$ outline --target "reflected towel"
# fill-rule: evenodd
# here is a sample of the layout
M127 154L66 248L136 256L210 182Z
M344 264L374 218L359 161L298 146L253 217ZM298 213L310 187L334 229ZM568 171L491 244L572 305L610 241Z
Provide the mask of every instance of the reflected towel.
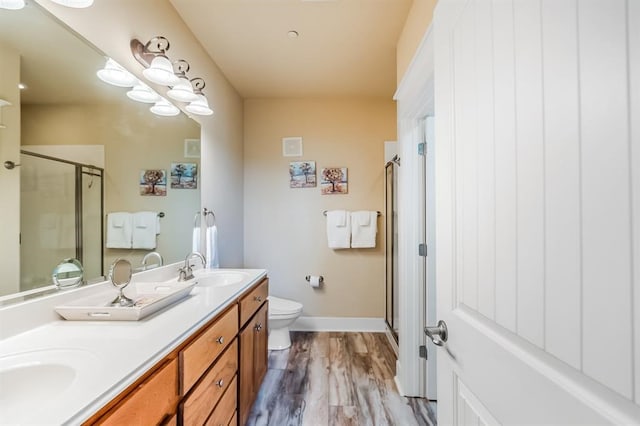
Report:
M158 213L150 211L141 211L133 214L132 244L132 248L137 249L153 249L157 246L156 236L158 233L157 227L158 223Z
M206 247L205 251L206 267L209 268L219 268L218 247L218 237L217 226L213 225L206 228L205 235L205 243Z
M351 248L375 248L376 244L377 224L377 211L357 211L351 213L352 228L351 241Z
M350 216L347 211L342 210L327 211L327 219L326 223L328 244L329 248L338 249L350 248L351 227L350 222L351 221Z
M132 248L132 215L127 212L112 212L107 215L107 235L106 248Z

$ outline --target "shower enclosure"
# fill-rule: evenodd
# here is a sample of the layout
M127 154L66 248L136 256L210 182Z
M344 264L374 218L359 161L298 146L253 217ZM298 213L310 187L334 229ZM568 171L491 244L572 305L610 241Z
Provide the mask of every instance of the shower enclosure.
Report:
M103 266L103 202L104 198L103 169L95 166L22 150L21 154L20 243L20 291L25 291L51 283L51 273L55 266L65 258L76 258L81 262L85 271L85 276L96 277L104 275Z
M399 332L399 312L398 308L399 304L398 289L398 257L397 250L398 242L397 213L396 209L397 203L397 188L396 169L399 165L399 158L397 155L385 165L385 197L386 239L385 255L386 261L386 307L385 320L390 331L396 342L398 342Z

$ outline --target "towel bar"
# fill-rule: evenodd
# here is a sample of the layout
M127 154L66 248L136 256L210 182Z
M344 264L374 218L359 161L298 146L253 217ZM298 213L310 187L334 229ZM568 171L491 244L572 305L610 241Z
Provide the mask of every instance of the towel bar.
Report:
M376 212L378 217L380 217L382 215L380 211L378 211ZM324 210L323 213L324 216L328 215L327 214L327 210Z

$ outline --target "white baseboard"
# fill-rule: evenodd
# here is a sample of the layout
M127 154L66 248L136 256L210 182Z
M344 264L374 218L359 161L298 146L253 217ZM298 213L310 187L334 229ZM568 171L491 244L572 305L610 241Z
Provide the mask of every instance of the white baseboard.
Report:
M372 332L385 332L386 328L385 322L383 318L364 318L342 317L309 317L301 316L289 328L293 331L333 331Z

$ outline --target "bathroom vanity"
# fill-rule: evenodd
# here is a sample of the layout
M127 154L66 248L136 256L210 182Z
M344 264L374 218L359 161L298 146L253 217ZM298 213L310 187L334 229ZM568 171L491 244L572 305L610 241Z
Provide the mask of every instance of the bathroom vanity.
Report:
M34 328L0 340L0 359L35 353L43 354L42 363L52 362L52 367L59 364L47 360L47 351L71 350L80 355L88 354L83 368L77 367L77 378L70 383L51 384L55 394L49 400L37 401L38 409L24 410L34 402L16 400L14 406L0 408L17 423L128 424L241 425L245 423L267 369L267 344L268 280L265 270L202 270L196 271L197 284L187 298L140 321L66 321L56 317ZM151 275L137 274L134 279L143 281L163 276L163 271L150 271ZM34 376L26 388L40 386L40 376ZM8 319L17 313L0 311L0 319ZM27 315L33 307L25 306L23 314ZM174 272L175 268L170 265L161 269ZM75 368L70 357L70 368ZM60 302L52 300L49 305Z

